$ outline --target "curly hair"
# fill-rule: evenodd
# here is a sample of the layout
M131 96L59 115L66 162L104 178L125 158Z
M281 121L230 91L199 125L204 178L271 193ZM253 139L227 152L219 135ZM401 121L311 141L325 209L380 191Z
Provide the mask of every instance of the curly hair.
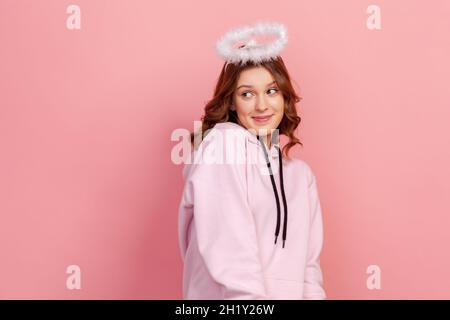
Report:
M202 125L200 132L191 132L191 142L194 147L194 141L201 142L204 137L200 135L213 127L218 123L225 122L230 122L239 123L236 111L230 109L233 100L233 96L240 73L244 70L255 67L261 66L265 68L271 73L284 97L284 113L281 121L278 127L280 134L284 134L289 138L288 142L282 149L283 155L289 159L289 150L297 144L303 145L301 141L295 136L294 132L302 120L298 115L295 104L301 101L302 97L298 96L293 88L289 74L283 61L280 55L274 59L259 63L254 63L250 61L244 64L224 63L216 85L213 98L208 101L204 109L204 115L201 117ZM197 135L199 139L194 139Z

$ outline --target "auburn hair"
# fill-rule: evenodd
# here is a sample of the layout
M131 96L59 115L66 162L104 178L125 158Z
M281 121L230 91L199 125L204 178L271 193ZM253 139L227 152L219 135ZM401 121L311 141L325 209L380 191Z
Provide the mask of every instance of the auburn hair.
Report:
M201 142L204 137L200 133L207 134L206 131L214 127L216 123L229 122L239 123L236 111L229 109L233 102L233 95L235 91L240 73L247 69L261 66L265 68L271 73L284 97L284 114L278 127L280 136L282 133L289 138L288 142L282 149L283 154L289 159L289 150L297 144L303 145L301 141L296 137L294 132L300 123L301 118L297 113L295 104L301 101L302 97L298 96L293 88L289 74L281 56L279 56L269 61L255 63L250 61L244 64L224 63L215 88L214 94L212 99L208 101L204 109L204 114L201 118L202 124L201 132L191 132L191 142L194 147L194 141ZM194 138L199 135L197 140Z

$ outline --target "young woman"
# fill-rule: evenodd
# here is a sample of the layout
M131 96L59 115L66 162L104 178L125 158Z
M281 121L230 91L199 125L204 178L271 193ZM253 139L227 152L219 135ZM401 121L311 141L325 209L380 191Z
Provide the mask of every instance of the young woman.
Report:
M226 60L219 77L213 97L206 106L200 133L192 134L192 141L201 142L194 147L196 155L194 163L185 165L183 173L185 183L179 210L179 243L184 264L183 279L183 299L324 299L323 279L319 260L323 242L321 209L315 176L308 164L302 160L289 158L289 150L296 144L303 145L293 133L302 119L297 114L295 104L302 99L295 93L287 70L279 53L287 38L284 26L272 23L260 23L252 27L246 27L229 32L218 44L219 52ZM235 49L224 46L226 42L240 37L248 39L249 30L254 34L276 34L279 41L270 46L258 44L253 40ZM288 142L281 150L277 133L288 136ZM237 156L244 161L222 161ZM208 155L209 161L205 160L198 155ZM249 161L262 158L266 161Z

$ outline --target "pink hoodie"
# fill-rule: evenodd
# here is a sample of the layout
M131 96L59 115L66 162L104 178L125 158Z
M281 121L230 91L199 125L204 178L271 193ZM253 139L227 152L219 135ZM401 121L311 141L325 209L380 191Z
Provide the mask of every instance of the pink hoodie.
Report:
M304 161L297 159L288 160L283 158L282 170L279 170L279 160L278 145L273 145L268 152L275 185L273 185L266 162L253 160L252 156L263 157L267 150L253 133L234 122L217 123L201 144L193 164L185 164L183 175L185 183L179 210L178 232L181 255L184 263L183 280L183 299L325 299L320 261L323 238L321 209L315 176L310 168ZM230 155L240 153L244 158L244 162L224 163L207 163L207 155ZM236 148L232 147L231 138L225 134L231 129L239 134ZM281 231L281 215L286 240L284 248L280 233L275 244L274 231ZM280 184L280 172L284 182Z

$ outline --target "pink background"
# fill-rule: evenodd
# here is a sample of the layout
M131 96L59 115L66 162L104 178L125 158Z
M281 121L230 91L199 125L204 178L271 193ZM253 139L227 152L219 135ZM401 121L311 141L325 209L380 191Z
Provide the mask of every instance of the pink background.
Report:
M450 298L450 253L448 249L450 217L450 99L448 95L450 70L450 4L447 0L421 1L260 1L120 1L106 0L50 1L0 0L0 298L113 299L181 299L182 264L177 241L177 211L182 190L181 167L171 163L171 132L177 128L193 129L193 121L199 119L204 105L211 95L223 61L215 54L215 40L231 28L261 20L275 20L287 25L290 41L282 55L303 100L297 107L303 119L298 134L305 147L295 147L293 155L308 162L317 176L324 219L325 240L322 258L326 293L330 299ZM81 7L81 30L66 29L66 9L71 3ZM82 290L66 289L66 267L73 264L80 266ZM381 7L382 30L368 30L366 8L373 3ZM366 269L370 264L381 267L381 290L368 290Z

